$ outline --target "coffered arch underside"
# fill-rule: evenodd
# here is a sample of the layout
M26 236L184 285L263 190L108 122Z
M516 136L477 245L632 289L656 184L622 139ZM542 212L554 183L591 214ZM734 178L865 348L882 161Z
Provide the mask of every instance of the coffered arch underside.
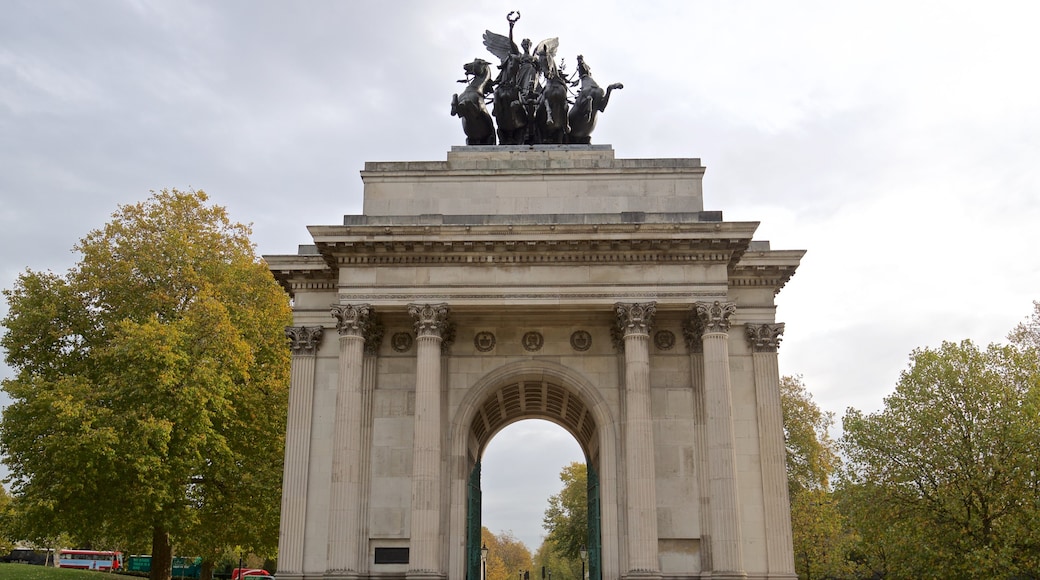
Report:
M459 442L465 441L466 454L471 462L478 460L487 445L496 434L511 424L524 419L544 419L561 426L574 437L585 453L587 460L596 463L604 447L613 448L613 414L596 387L580 373L557 362L534 359L509 363L491 371L470 386L456 411L453 430Z
M557 382L551 381L543 377L537 377L530 379L522 379L505 384L492 392L478 405L469 430L471 448L483 450L495 434L516 421L532 418L545 419L563 427L577 439L589 459L595 457L598 447L596 422L582 398Z

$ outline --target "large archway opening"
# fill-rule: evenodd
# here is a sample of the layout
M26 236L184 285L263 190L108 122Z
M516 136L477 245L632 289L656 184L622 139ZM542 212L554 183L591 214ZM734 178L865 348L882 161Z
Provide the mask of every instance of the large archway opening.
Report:
M587 470L587 514L586 545L588 578L600 580L601 531L600 488L599 484L600 434L596 418L578 389L557 378L540 373L506 379L483 390L471 408L466 436L469 460L466 500L466 578L482 578L480 554L485 491L482 473L487 467L483 462L494 447L493 440L500 439L517 453L532 451L541 470L540 482L549 486L550 492L536 499L537 491L521 492L524 474L517 461L510 461L509 452L505 453L505 469L496 470L494 478L506 481L503 485L513 496L495 497L495 509L502 513L519 511L526 518L540 524L549 494L559 492L561 467L575 461L584 463ZM558 437L561 430L572 443L572 457L569 461L549 459L555 448L540 449L530 437L533 428L535 433ZM534 552L542 542L540 534L528 547ZM515 502L535 502L535 505L519 505ZM546 422L554 424L553 430L544 426Z
M504 531L511 533L534 554L540 547L547 532L543 529L543 520L550 496L560 494L563 484L559 478L563 468L574 463L585 465L584 452L571 434L554 423L540 419L529 419L516 422L503 429L489 442L481 458L482 525L498 536Z

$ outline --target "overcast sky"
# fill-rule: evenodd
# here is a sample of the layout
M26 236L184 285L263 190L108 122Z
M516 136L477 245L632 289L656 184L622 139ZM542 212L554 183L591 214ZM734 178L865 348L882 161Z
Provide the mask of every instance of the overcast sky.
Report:
M704 185L705 210L722 210L726 221L762 221L757 236L779 249L808 249L799 271L778 296L778 320L787 323L779 358L782 374L801 374L820 407L842 416L847 406L876 411L892 390L911 350L951 340L1001 341L1040 298L1040 145L1039 4L1032 2L807 2L803 1L665 2L336 2L80 0L4 0L0 23L0 287L9 288L24 268L64 272L79 259L70 248L90 230L104 225L118 204L135 203L161 188L203 189L239 222L252 223L259 254L285 254L310 241L306 225L342 223L342 215L360 213L364 161L444 160L451 146L465 144L460 122L448 112L464 63L476 57L495 60L481 45L484 29L507 33L506 12L520 9L517 38L560 38L559 54L572 71L576 55L583 54L600 84L623 82L600 121L592 142L612 145L618 158L698 157L707 168ZM559 490L559 468L582 455L569 435L527 420L492 440L484 465L485 524L494 531L512 530L534 551L547 495Z

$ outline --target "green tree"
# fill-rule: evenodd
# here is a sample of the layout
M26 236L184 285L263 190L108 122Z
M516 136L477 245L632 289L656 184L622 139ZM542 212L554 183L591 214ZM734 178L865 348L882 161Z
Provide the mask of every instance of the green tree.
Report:
M504 531L496 535L483 526L481 531L482 545L488 548L487 566L486 575L487 580L511 580L515 578L518 570L530 570L532 566L532 558L529 549L510 531Z
M1028 319L1015 327L1009 334L1008 338L1012 344L1016 345L1024 349L1031 349L1036 352L1040 352L1040 301L1033 301L1034 310Z
M813 400L800 377L785 377L781 378L780 387L786 446L786 458L796 570L800 578L807 579L838 576L846 570L845 555L847 536L831 490L831 479L838 466L837 445L828 432L834 421L832 412L823 412Z
M587 468L585 463L573 462L561 469L560 478L563 483L563 490L549 498L549 504L543 516L543 527L547 532L546 542L550 545L555 553L563 559L580 561L579 551L588 544L588 531Z
M581 559L561 556L559 551L550 540L545 539L534 555L534 569L540 572L543 567L552 574L553 580L582 580L581 573Z
M883 411L867 414L850 408L845 417L841 447L849 462L850 496L858 510L848 509L863 541L861 551L887 578L1004 578L1033 573L1040 567L1040 440L1036 427L1040 422L1040 362L1034 354L1012 346L991 345L984 350L967 340L960 343L944 342L940 348L914 350L909 369L903 372L894 393L885 399Z
M13 518L14 510L10 496L4 488L0 485L0 554L8 554L14 546L16 538L14 534L13 523Z
M277 540L277 515L289 366L283 328L292 321L287 298L256 254L246 225L232 223L222 207L208 205L205 193L163 190L141 204L121 206L107 225L86 235L75 248L83 258L64 276L27 270L5 294L10 306L1 343L17 376L2 383L11 400L0 424L0 445L25 525L41 539L67 532L78 543L136 546L146 537L152 545L152 579L168 578L173 543L212 554L232 546L259 553L273 553Z

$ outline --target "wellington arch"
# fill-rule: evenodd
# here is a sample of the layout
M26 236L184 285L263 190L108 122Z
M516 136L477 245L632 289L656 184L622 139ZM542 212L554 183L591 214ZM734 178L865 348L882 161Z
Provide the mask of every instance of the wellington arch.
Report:
M506 425L525 418L543 418L568 429L584 450L596 486L590 499L590 579L795 578L776 356L784 325L775 320L776 296L795 272L804 251L775 249L753 237L759 223L725 221L721 211L704 209L699 158L618 159L610 145L561 145L455 146L442 161L365 163L363 212L331 225L309 225L311 239L296 254L265 256L271 270L293 299L294 323L287 331L293 354L278 565L278 579L475 579L480 519L479 463L487 442Z

